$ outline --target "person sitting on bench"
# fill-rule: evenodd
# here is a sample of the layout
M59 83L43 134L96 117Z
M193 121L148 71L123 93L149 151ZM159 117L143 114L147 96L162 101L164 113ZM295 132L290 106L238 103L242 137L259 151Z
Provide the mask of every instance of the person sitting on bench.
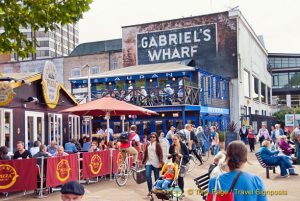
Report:
M267 148L270 146L270 142L268 140L264 140L262 143L262 146L259 151L261 154L261 158L265 164L272 166L276 166L279 165L280 167L281 173L281 177L287 177L290 175L299 175L295 173L295 172L289 157L288 157L284 155L278 155L279 153L279 151L271 151ZM289 174L288 175L287 169L289 170Z

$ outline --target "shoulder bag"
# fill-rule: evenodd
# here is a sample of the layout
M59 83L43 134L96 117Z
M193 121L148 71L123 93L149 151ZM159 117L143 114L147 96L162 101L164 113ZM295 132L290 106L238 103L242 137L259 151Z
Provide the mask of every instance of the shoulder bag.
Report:
M228 192L222 191L221 186L219 180L219 175L216 179L215 183L215 187L212 193L208 193L207 200L208 201L234 201L234 195L233 190L238 179L242 172L240 171L236 176Z

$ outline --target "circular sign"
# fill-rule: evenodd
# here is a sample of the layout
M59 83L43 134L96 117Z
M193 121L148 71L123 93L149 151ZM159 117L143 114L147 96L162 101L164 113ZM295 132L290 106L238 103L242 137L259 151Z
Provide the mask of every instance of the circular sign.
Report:
M43 72L43 77L42 82L44 98L48 107L53 109L54 108L55 108L58 102L59 98L59 92L60 88L59 84L57 80L57 71L56 67L54 63L50 61L46 61Z
M16 181L19 176L16 171L15 168L8 164L1 164L0 167L0 190L5 189L7 189L14 185Z
M99 174L100 170L101 172L102 162L101 157L99 155L95 154L91 159L90 164L89 164L91 172L95 175Z
M56 171L56 176L59 181L63 182L67 180L67 178L68 180L70 176L70 172L71 170L70 165L68 161L69 160L64 159L62 160L57 164Z
M1 81L0 84L0 106L4 106L8 104L12 101L15 94L9 82L5 81Z

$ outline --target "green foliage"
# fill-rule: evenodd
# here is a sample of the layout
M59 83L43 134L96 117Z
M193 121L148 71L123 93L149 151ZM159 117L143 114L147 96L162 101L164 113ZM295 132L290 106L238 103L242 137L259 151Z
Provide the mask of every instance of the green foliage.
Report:
M285 114L300 114L300 107L296 107L298 108L290 108L281 110L275 113L274 112L274 116L280 123L284 124L285 122Z
M220 142L224 142L225 140L225 136L224 132L220 131L218 131L219 136L219 140Z
M25 34L21 33L19 28L23 27L26 28L31 28L32 31L37 31L41 28L44 28L46 32L50 30L54 30L57 28L57 24L65 25L69 23L76 23L82 16L82 14L90 9L89 5L91 4L93 0L21 0L0 0L0 26L3 30L0 35L0 53L6 53L15 52L21 57L27 57L31 53L35 53L35 40L31 41Z

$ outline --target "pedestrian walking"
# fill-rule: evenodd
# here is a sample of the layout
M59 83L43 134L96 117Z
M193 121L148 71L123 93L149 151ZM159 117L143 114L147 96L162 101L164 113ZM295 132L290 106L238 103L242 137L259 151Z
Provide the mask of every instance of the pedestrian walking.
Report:
M247 144L248 130L245 125L246 124L243 124L239 131L239 133L241 140L245 143L243 144Z
M255 150L255 137L253 129L253 127L254 126L250 125L248 133L248 140L250 148L250 152L256 151Z
M159 173L160 169L163 165L163 154L161 146L159 142L158 136L156 132L152 132L150 136L150 142L145 150L145 151L142 163L146 168L146 174L148 190L149 192L147 196L151 196L152 186L152 172L154 172L155 181L156 179L157 181L159 177Z

